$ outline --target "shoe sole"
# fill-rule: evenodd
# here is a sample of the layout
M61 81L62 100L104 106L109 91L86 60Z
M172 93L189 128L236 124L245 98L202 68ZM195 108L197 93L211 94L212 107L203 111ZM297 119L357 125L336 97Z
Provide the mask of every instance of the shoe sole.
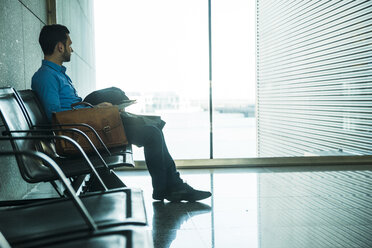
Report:
M181 197L168 197L164 198L171 202L182 202L180 201L194 202L205 199L210 197L211 195L207 196L199 197L195 198Z

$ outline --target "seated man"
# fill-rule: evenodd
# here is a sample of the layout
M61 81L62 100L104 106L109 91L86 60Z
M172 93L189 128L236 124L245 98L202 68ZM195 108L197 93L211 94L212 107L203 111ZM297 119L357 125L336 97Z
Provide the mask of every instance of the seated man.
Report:
M71 80L66 73L66 69L62 64L70 61L71 54L73 50L71 47L72 42L69 35L69 31L65 26L59 25L45 25L40 32L39 42L44 54L44 59L40 68L32 78L32 88L38 95L50 120L53 112L71 110L71 104L77 103L82 101L74 87ZM127 137L129 142L136 145L144 147L145 158L148 170L152 178L153 192L153 199L157 200L182 201L198 201L210 197L211 193L207 191L199 191L184 183L176 169L175 164L167 149L162 130L156 126L147 124L141 125L135 125L126 122L124 117L123 122ZM104 102L97 105L99 106L110 105L110 103Z

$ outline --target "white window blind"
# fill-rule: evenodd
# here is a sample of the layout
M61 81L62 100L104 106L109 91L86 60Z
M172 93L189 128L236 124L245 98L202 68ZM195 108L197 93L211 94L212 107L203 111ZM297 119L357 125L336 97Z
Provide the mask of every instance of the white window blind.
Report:
M341 149L346 152L356 154L372 154L372 1L352 0L331 1L323 0L297 1L289 0L257 0L257 114L258 156L300 156L307 152Z

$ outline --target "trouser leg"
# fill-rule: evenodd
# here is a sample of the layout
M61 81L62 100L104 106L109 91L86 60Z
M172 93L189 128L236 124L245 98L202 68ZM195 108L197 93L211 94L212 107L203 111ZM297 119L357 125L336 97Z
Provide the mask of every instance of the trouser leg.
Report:
M183 181L180 178L179 174L176 169L174 161L168 151L164 138L164 136L161 130L155 126L146 125L144 126L129 126L125 127L126 132L128 140L131 143L140 146L144 146L144 150L146 163L150 174L152 178L152 184L155 191L164 192L170 187Z

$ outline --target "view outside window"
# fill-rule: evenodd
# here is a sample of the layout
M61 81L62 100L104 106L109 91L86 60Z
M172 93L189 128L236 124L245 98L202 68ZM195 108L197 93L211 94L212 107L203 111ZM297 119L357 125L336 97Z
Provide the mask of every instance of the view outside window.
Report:
M249 0L212 0L212 71L213 93L214 119L214 136L213 141L214 158L231 158L256 157L256 135L255 104L255 1Z
M131 99L136 99L137 103L127 108L128 112L137 114L158 115L167 123L163 129L169 150L174 159L190 159L209 158L209 126L209 62L208 31L208 2L197 0L161 0L157 1L149 0L130 1L126 0L110 0L108 1L95 1L95 16L97 89L113 86L123 89ZM229 13L224 17L223 8L234 1L216 1L216 18L220 15L220 20L214 24L216 33L213 39L215 43L213 63L217 63L213 70L216 79L214 95L216 99L214 115L215 157L244 157L255 156L255 121L253 112L244 110L248 105L254 103L254 66L251 73L247 60L252 59L254 64L254 54L250 55L247 51L247 38L254 40L254 33L250 34L247 22L252 20L254 26L254 18L246 18L247 12L254 14L254 5L252 10L246 6L237 13ZM233 19L237 35L243 38L236 42L232 43L235 38L221 33L228 29L232 22L222 23L237 14L244 16L240 19ZM143 153L134 149L134 159L143 160ZM245 1L240 1L230 8L234 8ZM217 44L217 37L225 40ZM232 49L227 47L241 45L240 49L236 47ZM219 59L225 61L218 64ZM223 72L216 72L222 68ZM221 92L228 93L221 96ZM248 109L254 106L249 105Z

